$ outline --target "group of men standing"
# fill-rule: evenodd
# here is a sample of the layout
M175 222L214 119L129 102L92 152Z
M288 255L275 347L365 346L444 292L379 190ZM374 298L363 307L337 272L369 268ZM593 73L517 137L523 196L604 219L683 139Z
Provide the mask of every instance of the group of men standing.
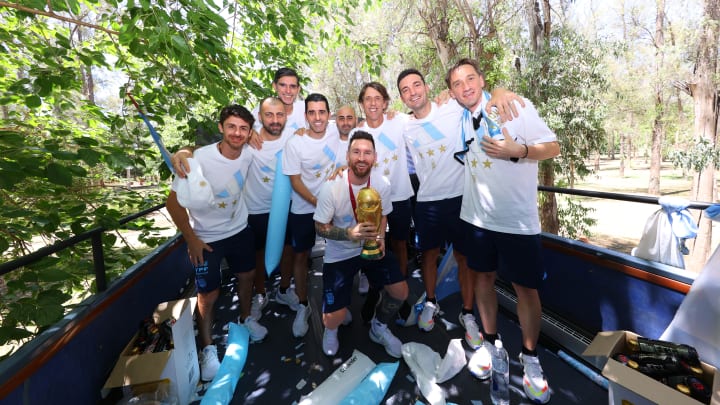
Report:
M413 68L400 72L396 84L402 100L411 114L388 114L389 92L380 82L365 83L358 97L366 120L356 128L357 116L351 106L344 106L336 111L336 127L329 127L330 107L326 97L315 92L299 102L300 80L294 69L278 69L272 83L277 96L264 99L257 110L257 135L251 135L256 118L240 105L224 108L218 126L223 138L220 142L197 149L193 154L216 197L211 205L200 208L181 206L176 191L188 171L187 154L177 153L173 159L177 175L166 207L188 243L189 258L195 268L198 293L198 322L202 379L211 380L220 364L210 334L222 257L237 277L240 308L239 322L249 329L252 341L261 341L268 331L258 323L266 303L263 257L276 160L282 150L282 170L289 178L293 189L285 249L280 267L281 279L275 300L296 311L292 327L294 337L304 337L312 310L307 297L308 258L317 234L327 240L323 262L323 353L333 357L339 349L338 326L352 322L349 306L354 276L361 267L372 287L383 291L370 323L369 339L382 345L390 356L401 357L401 342L389 329L408 296L407 239L413 220L422 261L426 298L416 322L422 331L431 331L440 308L435 296L438 256L447 243L452 243L463 302L459 320L465 331L465 341L479 358L479 379L490 377L492 345L497 338L497 299L494 288L496 274L511 282L518 296L518 315L524 339L520 360L524 367L524 389L530 400L541 403L549 401L550 391L535 350L540 330L541 305L537 289L543 280L537 207L537 162L560 154L557 140L530 102L505 91L497 104L502 111L520 112L503 124L502 135L490 136L486 109L491 97L484 89L484 77L474 60L462 59L447 71L446 81L451 100L439 104L431 101L423 75ZM373 187L382 199L381 225L357 220L356 197L363 187ZM360 258L363 241L376 239L383 255L378 261ZM409 161L420 181L416 194L411 186ZM481 333L473 312L476 304L485 334ZM385 229L389 229L390 244L386 245Z

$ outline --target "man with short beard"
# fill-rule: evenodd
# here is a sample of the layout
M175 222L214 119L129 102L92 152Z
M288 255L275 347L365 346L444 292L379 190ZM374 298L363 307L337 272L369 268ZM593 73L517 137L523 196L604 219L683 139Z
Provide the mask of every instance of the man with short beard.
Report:
M197 316L198 340L201 348L199 356L202 381L213 380L220 366L211 332L214 319L214 306L219 295L221 280L221 260L225 259L231 272L235 274L240 312L239 323L248 329L251 341L262 341L267 333L267 329L259 324L250 314L252 287L255 269L253 238L247 222L248 211L245 202L245 182L248 165L246 145L255 119L249 111L240 105L231 105L222 109L218 125L223 140L197 149L195 159L207 179L198 187L210 187L213 197L212 201L196 202L179 199L177 191L186 180L176 176L166 203L167 210L187 244L189 259L194 269L196 286L198 291Z
M374 285L385 287L385 295L376 307L369 334L371 340L384 346L387 354L400 359L402 343L389 331L388 324L395 318L401 304L407 298L408 288L395 257L385 250L384 236L388 213L392 211L390 183L383 175L372 170L377 158L373 136L363 131L355 131L351 137L347 154L348 168L339 176L323 185L317 203L317 208L313 217L317 233L327 239L323 269L323 323L325 327L322 344L324 353L329 356L335 356L340 348L336 330L346 319L352 293L353 277L361 266ZM359 222L356 197L364 187L371 187L379 193L382 205L382 215L379 228L374 222ZM366 260L361 257L363 242L369 239L377 240L382 257L376 260Z
M347 165L346 155L349 139L349 134L356 128L357 122L357 117L353 108L348 105L344 105L337 110L336 115L336 128L338 132L338 151L336 161L336 166L339 168Z
M293 130L286 127L286 116L283 103L276 97L268 97L260 103L259 115L261 124L259 135L263 142L261 149L248 148L247 152L252 160L248 173L246 199L249 213L248 220L255 237L256 260L257 268L254 285L255 293L252 303L252 314L255 319L260 319L267 302L265 285L266 275L265 263L264 259L270 208L272 204L272 193L276 174L277 156L279 152L283 150L287 141L293 134ZM292 275L292 251L290 247L290 234L286 231L285 243L280 264L281 279L276 296L277 302L288 306L294 310L298 310L299 300L293 289L289 288Z

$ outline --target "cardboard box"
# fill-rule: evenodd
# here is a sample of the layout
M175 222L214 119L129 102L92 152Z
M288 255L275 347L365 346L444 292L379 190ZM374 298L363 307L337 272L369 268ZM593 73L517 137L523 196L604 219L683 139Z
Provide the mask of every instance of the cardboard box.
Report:
M702 405L700 402L686 395L611 358L615 353L630 353L627 340L639 337L635 333L623 331L616 331L612 332L599 332L583 354L596 364L605 363L601 373L609 380L609 404L622 405L648 405L652 404L665 405ZM708 387L712 387L711 405L720 405L720 378L715 378L716 368L702 362L703 378Z
M193 325L192 313L197 299L193 298L162 303L154 310L153 318L158 324L174 316L176 321L172 327L172 334L174 346L172 350L154 353L140 354L131 354L137 333L123 350L103 389L119 387L129 388L135 386L156 382L166 379L170 380L173 394L177 396L180 405L188 405L196 389L200 374Z

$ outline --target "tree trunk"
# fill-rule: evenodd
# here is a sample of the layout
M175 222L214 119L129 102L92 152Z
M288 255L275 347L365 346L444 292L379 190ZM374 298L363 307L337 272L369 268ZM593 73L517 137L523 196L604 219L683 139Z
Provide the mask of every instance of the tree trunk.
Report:
M540 214L542 229L542 231L554 234L558 234L560 226L557 211L557 202L555 193L546 193L540 205ZM540 183L544 185L553 185L555 177L554 167L554 163L552 159L540 162L539 173L540 179Z
M594 169L596 173L599 173L600 169L601 154L598 150L595 155L594 164Z
M625 163L627 154L628 146L628 134L625 132L621 132L620 136L619 147L619 154L620 158L619 167L619 177L624 179L625 175Z
M655 105L656 109L655 116L653 123L652 138L650 158L649 180L648 191L649 195L660 195L660 180L662 156L662 145L664 137L664 126L662 122L663 116L663 109L662 90L656 89L656 96Z
M539 4L534 0L526 0L525 5L525 11L527 16L529 32L529 38L533 52L538 53L542 47L542 39L543 41L542 32L543 27L540 14Z
M696 138L704 138L710 140L711 144L715 145L717 134L718 112L718 93L713 80L717 72L717 64L718 54L717 45L719 37L720 11L720 0L706 0L704 10L704 21L699 43L697 63L693 80L690 85L690 89L693 99L695 115L694 130ZM711 221L701 214L699 220L699 230L689 259L686 267L690 270L699 272L708 258L711 246L712 226ZM699 173L698 181L693 182L692 196L694 200L714 202L715 172L714 165L710 164Z
M660 195L660 179L662 156L662 147L664 136L664 126L663 121L665 109L663 95L663 89L665 85L665 81L661 78L664 62L664 8L665 0L657 0L656 5L656 27L654 41L656 49L656 56L655 67L656 71L655 92L655 114L653 124L650 163L648 193L651 195Z
M449 35L450 21L447 14L448 6L447 0L439 1L435 1L423 0L422 6L416 5L417 10L423 21L427 30L427 34L430 38L435 46L436 52L441 63L444 69L448 69L452 60L458 55L457 46L452 40Z
M530 34L530 40L533 51L537 54L542 52L546 41L549 41L552 28L550 13L551 9L548 0L542 0L543 10L542 15L539 2L532 0L526 0L525 4L525 8L527 15ZM559 232L559 220L557 210L557 201L554 193L548 193L540 202L540 218L543 231L555 234ZM540 184L550 186L554 185L554 160L540 161L539 172L539 180ZM546 77L548 68L543 68L541 75ZM537 99L537 102L542 102L547 100Z

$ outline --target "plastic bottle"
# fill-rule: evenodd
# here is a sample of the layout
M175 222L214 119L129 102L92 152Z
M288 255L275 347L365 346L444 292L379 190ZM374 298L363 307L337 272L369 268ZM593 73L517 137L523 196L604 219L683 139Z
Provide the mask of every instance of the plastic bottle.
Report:
M639 337L628 339L628 346L632 352L642 354L645 359L653 357L658 357L663 359L669 356L673 357L681 361L683 368L686 368L694 374L700 377L703 373L700 361L696 349L686 344L677 344L672 342L656 340Z
M510 405L509 382L509 359L507 351L503 347L502 341L499 338L495 340L495 347L492 351L492 364L491 399L493 404L498 405Z
M712 391L703 381L692 375L678 375L676 376L671 376L660 379L660 381L673 388L705 404L709 404L711 399Z

